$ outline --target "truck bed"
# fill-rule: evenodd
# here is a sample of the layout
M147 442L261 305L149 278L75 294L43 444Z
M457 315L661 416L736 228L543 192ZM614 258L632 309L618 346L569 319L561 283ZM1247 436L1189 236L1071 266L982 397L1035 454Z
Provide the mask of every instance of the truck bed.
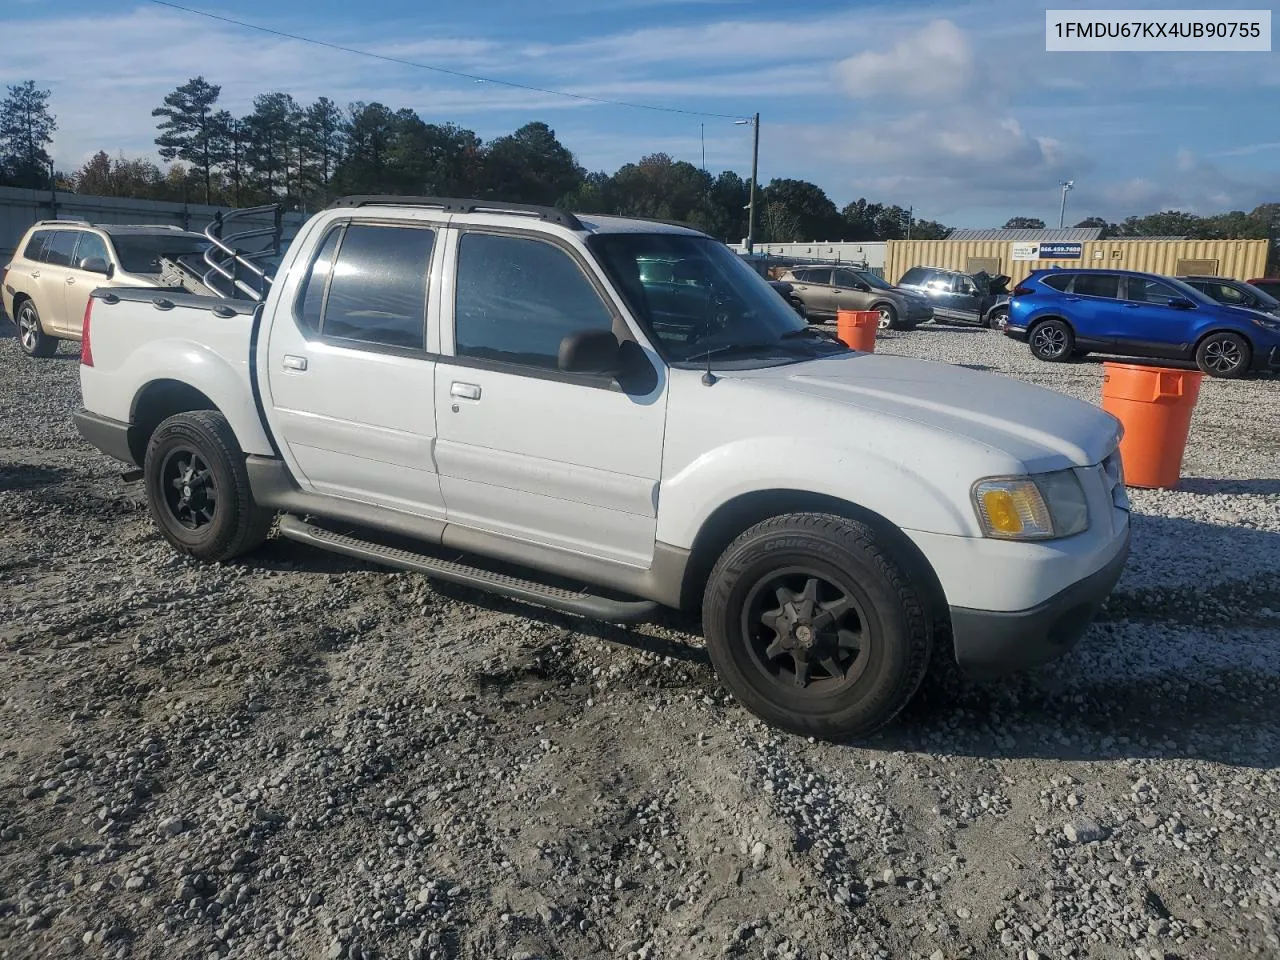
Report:
M201 393L227 416L247 453L271 454L272 450L254 402L256 391L252 375L252 352L256 316L261 304L247 300L195 295L176 290L148 288L104 288L94 292L90 331L93 366L82 366L81 379L85 407L100 416L124 423L131 422L142 392L160 391L174 387L173 357L183 356L182 382Z

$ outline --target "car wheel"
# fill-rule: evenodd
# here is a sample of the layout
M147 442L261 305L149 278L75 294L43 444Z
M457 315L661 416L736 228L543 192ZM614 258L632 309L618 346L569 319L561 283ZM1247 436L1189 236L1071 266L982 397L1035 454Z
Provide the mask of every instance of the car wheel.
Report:
M1006 308L1001 307L992 310L988 317L987 324L992 330L1002 331L1007 327L1008 321L1008 312Z
M1057 319L1050 319L1035 325L1031 330L1029 336L1029 344L1031 352L1036 358L1046 362L1057 362L1069 357L1074 347L1074 336L1072 330L1064 321Z
M830 739L865 736L892 720L915 695L927 668L934 637L922 598L907 572L869 526L839 516L803 513L774 517L747 530L726 549L711 574L704 597L703 620L709 655L722 682L747 709L771 724L792 732Z
M876 307L878 315L878 330L896 329L898 325L897 313L894 307L889 304L881 304Z
M252 497L243 454L225 417L216 411L194 411L174 415L158 425L149 442L144 461L144 481L151 514L162 534L178 551L204 561L222 562L253 550L265 541L274 513L257 506Z
M1249 369L1252 351L1249 343L1239 334L1224 331L1210 334L1198 346L1195 359L1200 370L1209 375L1228 379L1241 377Z
M23 300L17 311L16 325L18 329L19 345L24 353L33 358L47 358L57 352L59 339L49 335L42 330L39 316L33 301Z

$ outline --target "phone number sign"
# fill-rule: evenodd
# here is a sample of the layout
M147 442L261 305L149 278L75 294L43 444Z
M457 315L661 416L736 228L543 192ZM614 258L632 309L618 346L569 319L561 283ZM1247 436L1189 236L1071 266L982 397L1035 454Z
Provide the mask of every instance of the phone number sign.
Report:
M1077 242L1044 242L1042 243L1014 243L1012 250L1012 260L1017 261L1051 260L1068 259L1082 259L1082 244Z

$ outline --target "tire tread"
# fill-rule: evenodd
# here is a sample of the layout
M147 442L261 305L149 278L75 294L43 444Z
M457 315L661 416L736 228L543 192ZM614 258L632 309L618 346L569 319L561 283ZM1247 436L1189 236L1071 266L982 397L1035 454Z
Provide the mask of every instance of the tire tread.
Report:
M186 544L169 535L159 516L160 507L148 496L149 506L157 525L175 549L187 555L210 562L226 561L253 551L265 541L274 518L274 512L258 506L253 498L244 461L244 455L225 416L218 411L196 410L177 414L163 421L155 430L148 445L146 461L147 473L151 472L152 451L175 429L181 428L211 446L210 454L222 458L232 481L231 499L234 506L235 524L211 540L197 545Z
M928 670L933 644L934 624L923 601L903 568L880 542L873 528L865 523L839 515L822 513L794 513L779 515L757 523L738 536L723 553L713 568L704 597L703 625L716 623L715 603L725 600L726 584L753 560L741 551L746 544L764 538L782 538L788 535L825 540L840 550L860 555L871 564L882 577L899 605L904 622L908 665L892 688L877 692L869 720L854 725L817 722L807 716L794 714L780 718L780 725L793 731L826 738L869 735L892 721L906 706L919 688ZM860 703L857 712L864 712Z

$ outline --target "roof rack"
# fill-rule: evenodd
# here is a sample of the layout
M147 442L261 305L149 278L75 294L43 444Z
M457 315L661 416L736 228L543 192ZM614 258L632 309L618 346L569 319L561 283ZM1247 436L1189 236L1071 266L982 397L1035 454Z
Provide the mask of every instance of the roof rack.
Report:
M75 223L73 224L92 225L88 221L82 218L57 218L55 219L47 219L38 221L32 226L49 226L53 225Z
M571 213L549 206L468 199L410 196L378 195L358 195L340 198L330 205L330 209L349 207L392 206L411 206L436 208L448 213L484 213L511 214L532 217L563 226L571 230L580 231L585 229L580 220Z

